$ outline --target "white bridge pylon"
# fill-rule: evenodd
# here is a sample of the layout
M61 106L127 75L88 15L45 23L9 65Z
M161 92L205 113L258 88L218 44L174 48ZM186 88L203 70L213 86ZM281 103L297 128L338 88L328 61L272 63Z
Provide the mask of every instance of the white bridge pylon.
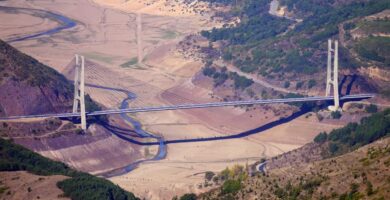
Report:
M331 85L333 85L333 90L334 104L333 106L329 106L329 110L333 111L337 111L340 110L340 99L339 95L338 74L338 40L334 41L334 47L332 50L332 41L330 38L328 41L328 48L327 67L327 71L326 88L326 92L325 96L330 96L331 90ZM333 71L332 68L332 54L333 56Z
M80 107L81 127L84 130L88 129L87 128L86 116L85 103L85 82L84 78L85 68L85 61L84 56L81 56L77 54L75 54L75 67L74 88L74 92L73 113L78 113L78 108L80 103Z

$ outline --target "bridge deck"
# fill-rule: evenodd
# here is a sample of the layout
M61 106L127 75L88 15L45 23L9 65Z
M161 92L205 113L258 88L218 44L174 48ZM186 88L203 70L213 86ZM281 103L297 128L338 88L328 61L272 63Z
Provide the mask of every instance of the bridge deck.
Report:
M215 107L237 106L244 105L266 104L283 103L305 102L322 101L329 101L333 100L333 96L329 96L325 97L321 96L317 96L313 97L304 97L296 98L276 99L258 100L238 101L218 102L198 104L186 104L166 106L147 107L135 108L122 109L108 110L89 112L85 113L88 116L107 115L112 114L128 113L149 112L186 109L206 108ZM26 118L36 118L59 117L75 117L80 116L80 113L60 113L58 114L41 114L37 115L15 116L11 116L3 118L0 118L0 120L25 119ZM375 96L374 94L360 94L356 95L350 95L343 96L339 99L343 101L350 100L355 100L371 98Z

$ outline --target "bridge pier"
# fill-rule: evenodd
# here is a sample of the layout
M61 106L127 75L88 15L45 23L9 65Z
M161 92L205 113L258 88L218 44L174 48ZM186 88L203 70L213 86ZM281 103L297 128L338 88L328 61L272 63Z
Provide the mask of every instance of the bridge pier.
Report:
M331 89L332 89L331 85L333 85L333 89L334 105L329 107L327 108L331 111L336 111L341 110L340 105L339 89L338 78L338 41L334 41L334 49L332 49L332 41L330 38L328 41L328 49L327 70L326 91L325 97L326 96L330 96ZM332 71L332 53L333 55L333 74Z
M83 130L87 129L86 119L85 100L85 82L84 78L85 68L85 61L84 56L81 56L76 54L75 57L76 66L75 68L74 89L73 113L78 113L78 108L80 103L80 108L81 126ZM81 61L81 67L80 64L80 59Z
M142 37L142 13L138 12L136 18L136 30L137 48L137 55L138 65L142 65L143 58L143 54Z

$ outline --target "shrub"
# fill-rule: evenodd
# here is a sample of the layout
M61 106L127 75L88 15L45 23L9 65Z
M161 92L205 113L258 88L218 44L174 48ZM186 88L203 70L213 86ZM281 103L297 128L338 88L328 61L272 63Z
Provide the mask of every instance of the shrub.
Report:
M317 83L314 79L310 79L308 82L308 88L310 89L314 87Z
M323 143L328 140L327 139L328 136L326 132L323 132L319 134L314 138L314 142L322 144Z
M225 181L222 187L222 194L224 194L235 193L241 189L241 182L238 180L228 180L226 181Z
M372 104L369 105L365 107L366 112L371 113L376 113L378 111L378 107L376 105Z
M196 200L197 198L195 194L191 193L189 194L184 194L181 198L180 196L180 200Z
M340 111L334 111L332 112L331 113L331 117L334 119L340 119L342 115Z
M211 181L215 174L214 172L208 171L205 173L205 179L209 181Z
M287 80L284 84L284 88L289 88L290 86L290 82L288 81Z

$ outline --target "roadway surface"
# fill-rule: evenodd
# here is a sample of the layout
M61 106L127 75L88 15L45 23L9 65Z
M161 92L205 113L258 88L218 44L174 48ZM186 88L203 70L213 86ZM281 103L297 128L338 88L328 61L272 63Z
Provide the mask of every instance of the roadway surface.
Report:
M315 96L317 97L308 97L292 98L278 99L256 100L238 101L218 102L198 104L187 104L164 106L149 107L131 108L123 109L107 110L88 112L85 114L88 116L107 115L114 114L131 113L148 112L152 112L172 110L193 109L204 108L219 107L234 106L251 105L264 104L287 103L309 102L320 101L329 101L333 100L333 96L323 97ZM25 119L26 118L39 118L58 117L62 118L71 117L75 117L80 116L80 113L60 113L56 114L43 114L33 115L15 116L11 116L0 118L0 120ZM348 95L340 97L340 101L357 100L365 99L374 97L374 94L359 94L355 95Z

